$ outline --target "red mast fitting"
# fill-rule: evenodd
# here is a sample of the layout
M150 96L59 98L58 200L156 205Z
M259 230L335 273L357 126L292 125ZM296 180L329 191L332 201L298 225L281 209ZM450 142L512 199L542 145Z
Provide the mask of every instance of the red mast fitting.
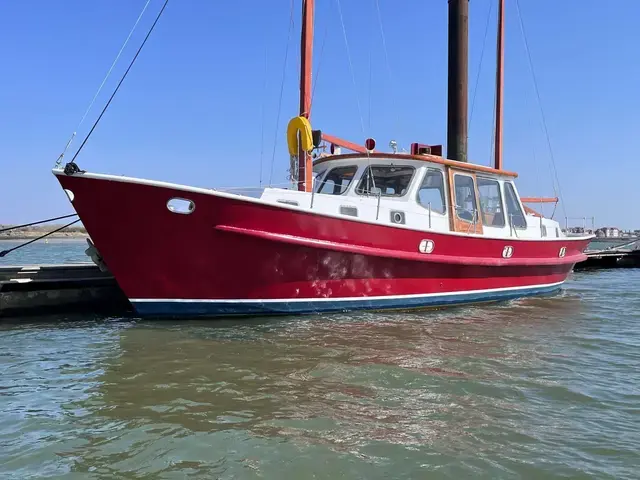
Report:
M311 113L312 69L313 32L314 14L314 0L302 0L302 20L301 43L301 53L300 94L300 115L310 120ZM303 150L301 141L298 152L298 190L310 192L312 189L312 159L310 154Z

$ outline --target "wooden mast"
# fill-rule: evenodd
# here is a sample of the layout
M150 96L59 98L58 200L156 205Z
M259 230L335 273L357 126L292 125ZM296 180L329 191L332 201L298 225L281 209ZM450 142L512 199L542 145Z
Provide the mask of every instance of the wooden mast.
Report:
M497 57L496 80L496 93L495 116L496 120L495 129L495 149L494 168L501 171L503 167L503 96L504 70L504 0L498 0L498 18L497 41Z
M468 9L469 0L449 0L448 21L448 103L447 126L447 155L448 159L467 162L468 124Z
M302 0L302 18L301 41L300 84L300 116L303 116L310 120L311 112L312 74L313 25L314 23L314 0ZM304 151L300 143L298 154L298 190L310 192L312 188L312 160L311 155Z

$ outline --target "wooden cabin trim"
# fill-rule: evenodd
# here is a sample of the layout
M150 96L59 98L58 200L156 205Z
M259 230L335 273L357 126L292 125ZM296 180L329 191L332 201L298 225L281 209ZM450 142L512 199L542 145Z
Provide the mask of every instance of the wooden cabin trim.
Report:
M481 207L477 185L477 178L475 173L448 167L447 170L449 197L450 206L449 213L450 225L451 231L462 233L472 233L482 235L483 231L482 216L480 210ZM474 194L476 202L476 211L477 219L475 223L464 220L458 217L456 208L455 189L454 178L456 174L472 177L474 184Z
M464 162L460 162L433 155L415 155L400 153L392 153L372 152L368 154L354 153L325 156L314 160L314 166L318 165L322 163L335 160L362 159L367 157L371 159L382 159L391 160L395 159L404 160L424 161L470 172L479 172L516 178L518 173L502 170L497 170L490 167Z
M558 197L521 197L520 201L524 204L525 203L558 203L559 199Z

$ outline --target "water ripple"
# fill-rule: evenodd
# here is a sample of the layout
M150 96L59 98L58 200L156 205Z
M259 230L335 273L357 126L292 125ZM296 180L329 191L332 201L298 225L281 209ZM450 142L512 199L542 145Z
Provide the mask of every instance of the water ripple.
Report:
M44 318L29 324L3 322L0 329L0 475L9 478L411 478L635 478L640 458L640 331L640 296L634 286L640 279L640 271L577 273L562 294L495 305L422 312L383 314L364 313L235 321L150 322L87 318Z

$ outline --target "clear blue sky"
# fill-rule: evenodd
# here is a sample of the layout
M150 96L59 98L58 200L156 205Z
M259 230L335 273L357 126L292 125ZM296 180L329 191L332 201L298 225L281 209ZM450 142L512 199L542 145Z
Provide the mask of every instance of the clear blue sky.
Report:
M227 2L208 0L172 0L132 71L78 161L83 169L204 186L257 186L263 149L263 181L268 184L290 13L290 0ZM596 216L596 223L640 228L638 181L640 177L640 28L640 3L636 0L519 0L558 172L566 211L569 216ZM141 10L146 0L0 0L0 165L0 223L26 222L72 211L50 171ZM446 143L446 74L447 0L379 0L391 65L387 69L374 0L340 0L355 74L355 87L350 73L337 0L317 0L314 70L317 74L312 126L357 142L372 135L384 149L392 138L408 150L410 142ZM519 172L518 187L523 196L553 195L550 155L541 123L514 0L507 0L505 98L505 168ZM495 0L470 1L470 104L473 97L489 7L494 4L470 128L470 160L484 165L490 162L495 54ZM285 183L288 162L284 129L298 107L299 1L294 0L294 29L291 37L272 183ZM163 0L154 0L68 154L78 147L138 46Z

